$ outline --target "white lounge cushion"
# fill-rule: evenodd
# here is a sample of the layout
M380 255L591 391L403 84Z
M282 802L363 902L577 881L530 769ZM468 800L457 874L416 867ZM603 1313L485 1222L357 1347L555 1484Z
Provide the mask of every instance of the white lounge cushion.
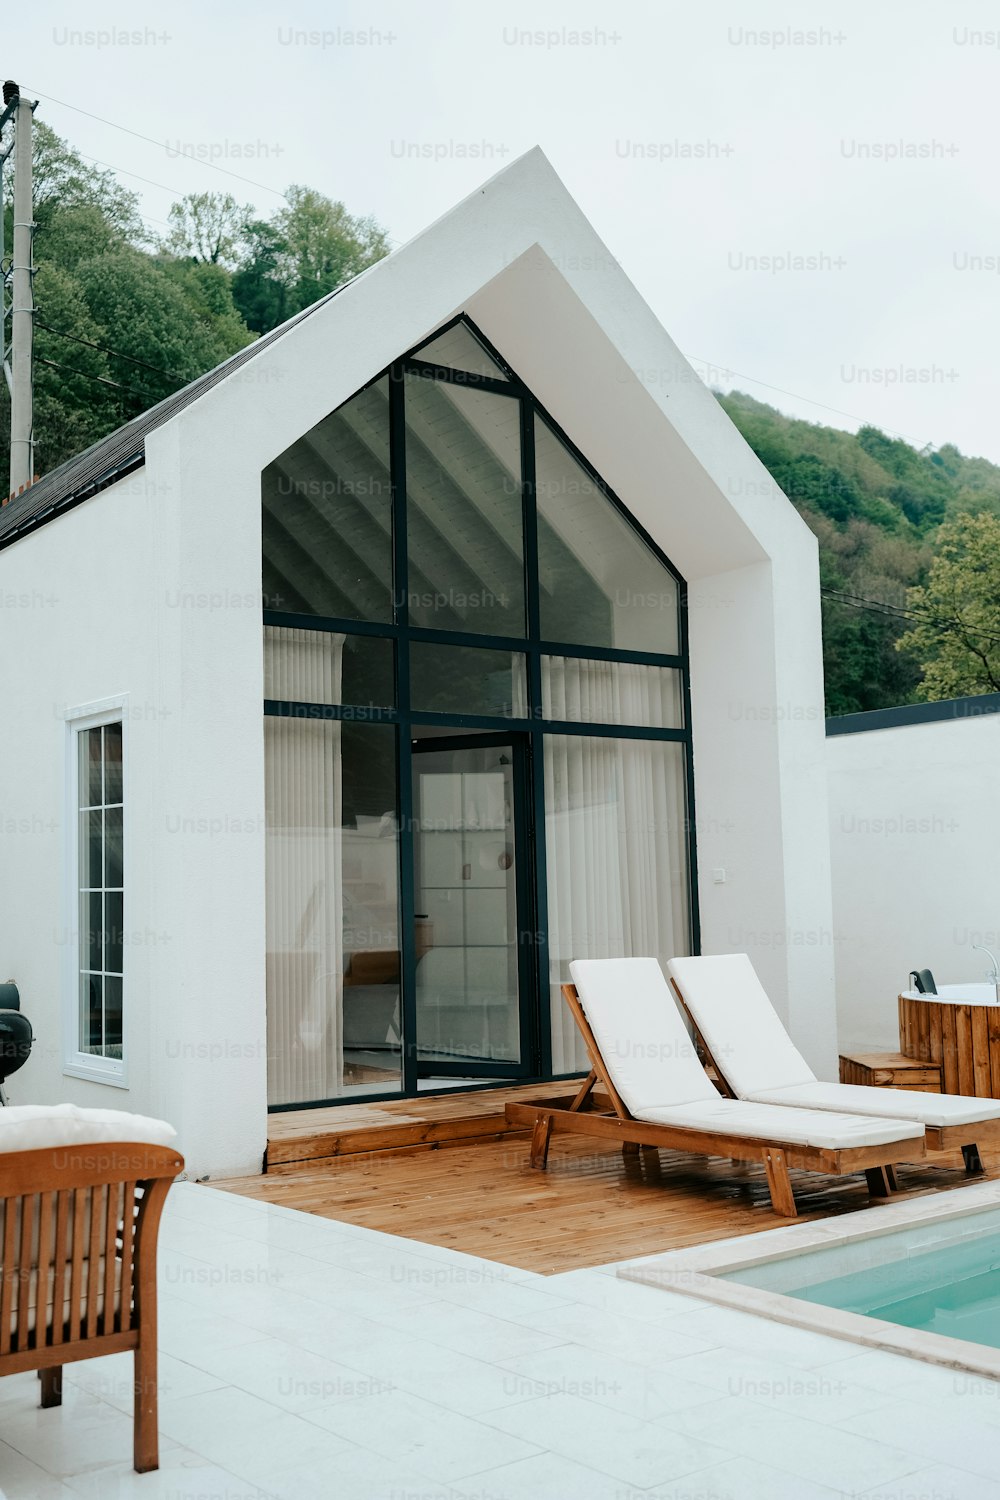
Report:
M889 1119L915 1120L932 1127L972 1124L1000 1118L1000 1101L979 1098L861 1085L849 1085L818 1081L782 1089L767 1090L753 1096L755 1101L816 1110L864 1111L868 1115Z
M168 1146L176 1139L176 1130L166 1121L116 1110L80 1108L71 1103L50 1106L28 1105L0 1108L0 1153L116 1142L129 1142Z
M673 958L666 966L715 1061L738 1098L751 1098L768 1091L817 1081L814 1073L791 1040L759 980L746 953L728 955Z
M716 1094L714 1101L700 1101L670 1108L646 1108L640 1117L650 1122L743 1137L777 1141L818 1148L845 1149L874 1146L914 1140L921 1143L919 1155L923 1155L924 1126L913 1121L890 1121L860 1115L727 1099Z
M1000 1118L1000 1102L964 1096L818 1081L788 1036L746 954L675 958L666 965L711 1053L739 1099L806 1109L851 1112L887 1119L919 1121L922 1126L966 1125Z
M620 959L572 961L570 969L583 1009L613 1083L631 1114L644 1118L646 1109L719 1098L718 1093L703 1069L671 991L655 958L626 958Z
M722 1098L704 1071L658 962L651 958L577 961L570 964L571 974L609 1074L628 1109L637 1119L747 1137L834 1148L873 1145L923 1138L923 1126L912 1122L892 1123L851 1114L839 1115L749 1103Z

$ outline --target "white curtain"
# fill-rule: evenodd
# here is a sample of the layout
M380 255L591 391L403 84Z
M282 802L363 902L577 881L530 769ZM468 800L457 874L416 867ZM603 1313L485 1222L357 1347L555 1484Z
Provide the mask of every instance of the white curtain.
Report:
M265 717L267 1030L269 1103L278 1104L335 1097L342 1088L343 932L343 868L341 724L332 720ZM334 704L340 701L343 635L270 628L265 632L265 696L291 701Z
M681 673L675 669L625 662L612 662L571 657L549 656L542 658L542 693L544 718L554 720L632 725L661 728L678 728L682 726Z
M571 959L654 955L660 962L690 951L683 746L672 742L546 735L545 740L546 843L553 1067L558 1074L588 1067L586 1055L559 988L568 980ZM576 682L570 669L563 671L560 689L570 700L603 695L608 702L617 691L609 681L599 681L609 664L582 661Z

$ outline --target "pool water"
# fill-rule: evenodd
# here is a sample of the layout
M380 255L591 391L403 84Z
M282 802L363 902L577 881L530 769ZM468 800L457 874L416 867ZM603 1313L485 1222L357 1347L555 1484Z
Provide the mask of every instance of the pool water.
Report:
M1000 1236L992 1237L984 1244L947 1248L921 1255L894 1266L864 1270L801 1287L789 1294L810 1302L867 1315L910 1328L924 1330L1000 1348ZM896 1272L899 1281L894 1289L891 1272Z
M819 1248L723 1271L722 1278L782 1294L803 1301L871 1317L911 1329L922 1330L1000 1349L1000 1211L992 1208L952 1219L862 1238L844 1245Z

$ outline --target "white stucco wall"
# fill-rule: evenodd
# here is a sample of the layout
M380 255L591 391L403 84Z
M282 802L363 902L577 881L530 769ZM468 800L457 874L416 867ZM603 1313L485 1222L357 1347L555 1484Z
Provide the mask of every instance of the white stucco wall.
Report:
M188 563L197 538L185 535L175 466L157 463L156 452L172 446L165 432L150 441L148 465L0 553L0 700L6 705L0 745L0 971L16 980L37 1037L30 1061L8 1085L13 1102L71 1102L165 1117L178 1129L190 1176L259 1171L265 1140L262 874L258 857L240 858L243 846L262 842L260 683L241 681L240 654L260 671L259 588L243 601L250 646L235 651L227 623L234 610L191 602L218 554L199 572ZM126 1088L66 1075L64 1005L76 917L67 900L67 709L127 693L126 834ZM207 680L221 708L202 712Z
M1000 951L1000 713L977 713L975 699L965 700L960 718L831 737L827 740L840 1050L898 1049L896 998L912 968L931 967L938 984L982 979L990 963L984 954L971 951L976 941Z

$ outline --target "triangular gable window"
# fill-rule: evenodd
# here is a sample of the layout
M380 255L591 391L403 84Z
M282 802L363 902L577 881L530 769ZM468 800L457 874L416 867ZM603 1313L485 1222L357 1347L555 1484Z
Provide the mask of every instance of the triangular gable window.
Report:
M508 375L492 357L464 323L458 323L436 336L414 353L413 358L442 367L504 381L508 381Z

